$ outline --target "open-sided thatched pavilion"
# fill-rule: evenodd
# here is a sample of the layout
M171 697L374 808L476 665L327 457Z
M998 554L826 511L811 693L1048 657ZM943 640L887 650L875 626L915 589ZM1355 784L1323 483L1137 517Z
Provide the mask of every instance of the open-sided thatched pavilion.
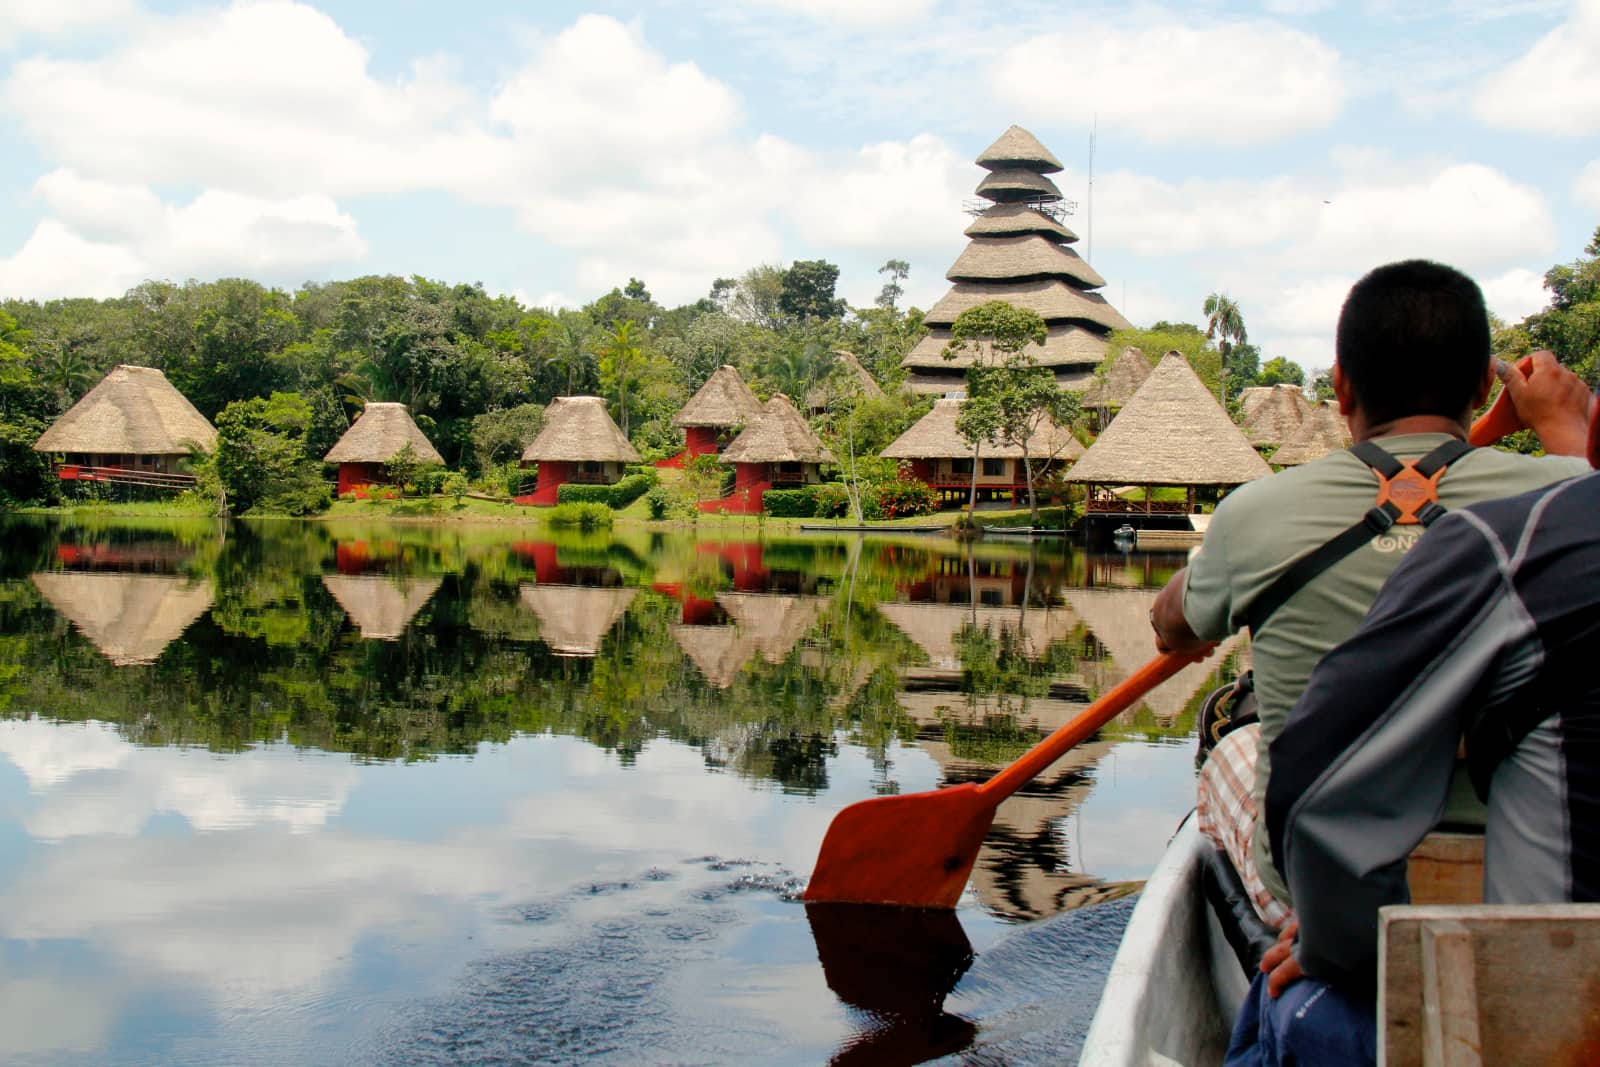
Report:
M177 464L195 448L208 452L215 449L217 430L172 384L159 369L119 364L63 414L34 442L34 451L63 456L56 473L64 480L104 481L188 488L194 479L181 473Z
M656 464L663 468L682 467L698 455L717 453L747 423L760 413L761 403L734 366L724 365L716 370L673 418L671 424L685 432L685 450Z
M763 494L767 489L796 487L821 481L819 465L837 461L786 396L779 394L768 401L760 413L723 451L720 462L735 466L735 487L732 495L724 499L699 502L703 511L725 510L731 514L759 514L763 507Z
M1153 370L1150 376L1067 474L1068 481L1086 484L1086 517L1193 513L1196 487L1232 487L1271 473L1269 467L1210 394L1181 353L1169 352ZM1186 501L1152 501L1149 490L1157 486L1187 488ZM1127 500L1113 490L1134 485L1145 489L1143 501Z
M910 462L912 475L937 491L946 504L960 504L970 495L976 461L978 495L983 499L1009 498L1016 505L1026 501L1027 478L1021 446L993 443L982 443L975 456L973 447L957 432L956 423L963 401L945 397L936 401L933 408L881 452L882 457ZM1048 421L1030 439L1028 452L1038 478L1052 469L1065 469L1084 453L1084 448L1069 432Z
M540 433L524 450L521 461L524 467L537 464L537 483L533 494L516 497L517 503L544 506L556 504L559 487L565 483L613 484L622 478L626 464L641 463L641 457L608 414L602 398L594 396L556 397L545 410L545 421Z
M444 459L412 418L405 405L391 402L367 403L362 413L324 458L324 462L338 465L337 493L341 496L348 494L364 495L368 486L384 484L389 481L385 465L401 454L408 444L422 463L443 465Z

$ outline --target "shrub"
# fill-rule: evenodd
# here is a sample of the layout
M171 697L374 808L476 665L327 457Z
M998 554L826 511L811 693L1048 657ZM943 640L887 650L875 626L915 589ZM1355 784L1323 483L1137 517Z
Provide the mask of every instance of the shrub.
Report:
M502 468L501 475L505 490L509 496L513 497L522 494L525 482L531 491L532 484L536 481L536 468L523 468L518 461L511 461Z
M812 487L782 490L770 489L763 494L763 509L767 515L776 517L808 518L817 515L815 498Z
M878 487L876 498L885 518L931 514L938 509L938 499L933 489L924 482L916 479L890 482Z
M459 508L463 498L469 490L469 482L465 475L459 472L451 472L443 480L440 491L453 498Z
M822 517L842 517L850 514L849 494L846 486L841 483L834 482L819 484L810 488L815 502L814 515Z
M601 485L566 483L559 487L557 497L559 503L599 503L615 509L624 508L648 491L655 482L653 474L635 473L625 477L613 485Z
M613 486L575 483L564 483L557 489L557 501L561 504L593 503L611 507Z
M685 500L668 486L661 483L651 487L645 495L651 518L655 520L662 520L682 516L692 516L696 510L693 502Z
M629 474L614 485L610 487L612 492L610 503L613 508L622 510L657 484L657 479L652 469L648 474L641 472Z
M613 522L613 513L608 505L591 502L559 504L548 513L547 522L552 526L575 527L585 530L609 529Z
M431 496L440 492L445 482L449 472L443 467L436 464L427 464L417 470L413 482L416 492L420 496Z

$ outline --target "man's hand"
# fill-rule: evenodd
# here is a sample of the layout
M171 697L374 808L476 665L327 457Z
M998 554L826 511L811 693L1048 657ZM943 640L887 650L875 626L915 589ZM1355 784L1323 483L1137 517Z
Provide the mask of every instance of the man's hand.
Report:
M1186 567L1175 573L1158 596L1149 616L1154 633L1157 651L1198 655L1208 651L1215 645L1198 637L1190 627L1183 613L1183 599L1186 576Z
M1260 966L1260 971L1268 976L1268 990L1270 998L1277 998L1291 985L1304 976L1297 961L1292 954L1295 939L1298 932L1298 921L1291 918L1280 932L1277 943L1264 954Z
M1587 455L1587 439L1590 391L1578 376L1560 364L1550 351L1540 350L1532 354L1533 370L1526 377L1516 365L1498 359L1494 361L1495 372L1502 382L1521 421L1536 432L1547 453L1583 457Z

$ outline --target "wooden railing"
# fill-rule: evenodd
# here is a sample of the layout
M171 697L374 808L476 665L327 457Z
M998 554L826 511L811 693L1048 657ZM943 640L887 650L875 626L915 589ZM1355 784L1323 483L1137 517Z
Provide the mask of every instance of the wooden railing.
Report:
M63 480L90 481L179 489L189 489L194 487L196 480L192 475L176 474L133 468L91 466L70 464L62 464L57 469L58 477Z

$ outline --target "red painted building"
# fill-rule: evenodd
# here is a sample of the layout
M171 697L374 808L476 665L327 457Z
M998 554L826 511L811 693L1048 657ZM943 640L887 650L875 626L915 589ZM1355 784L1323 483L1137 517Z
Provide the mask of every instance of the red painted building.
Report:
M736 368L725 364L716 370L673 419L673 426L685 432L685 449L680 453L658 463L657 467L670 468L682 467L696 456L717 453L750 421L761 412L760 401L744 382Z
M626 465L640 463L642 459L609 415L601 398L592 396L556 397L545 410L545 426L522 455L522 467L537 469L536 485L533 492L516 497L516 503L553 507L558 501L559 487L566 483L613 485L623 477Z
M768 401L760 413L723 451L720 461L735 467L735 484L731 496L699 502L700 510L708 512L726 511L730 514L759 514L763 509L763 496L767 489L796 487L821 481L820 464L837 462L786 396L779 394Z

